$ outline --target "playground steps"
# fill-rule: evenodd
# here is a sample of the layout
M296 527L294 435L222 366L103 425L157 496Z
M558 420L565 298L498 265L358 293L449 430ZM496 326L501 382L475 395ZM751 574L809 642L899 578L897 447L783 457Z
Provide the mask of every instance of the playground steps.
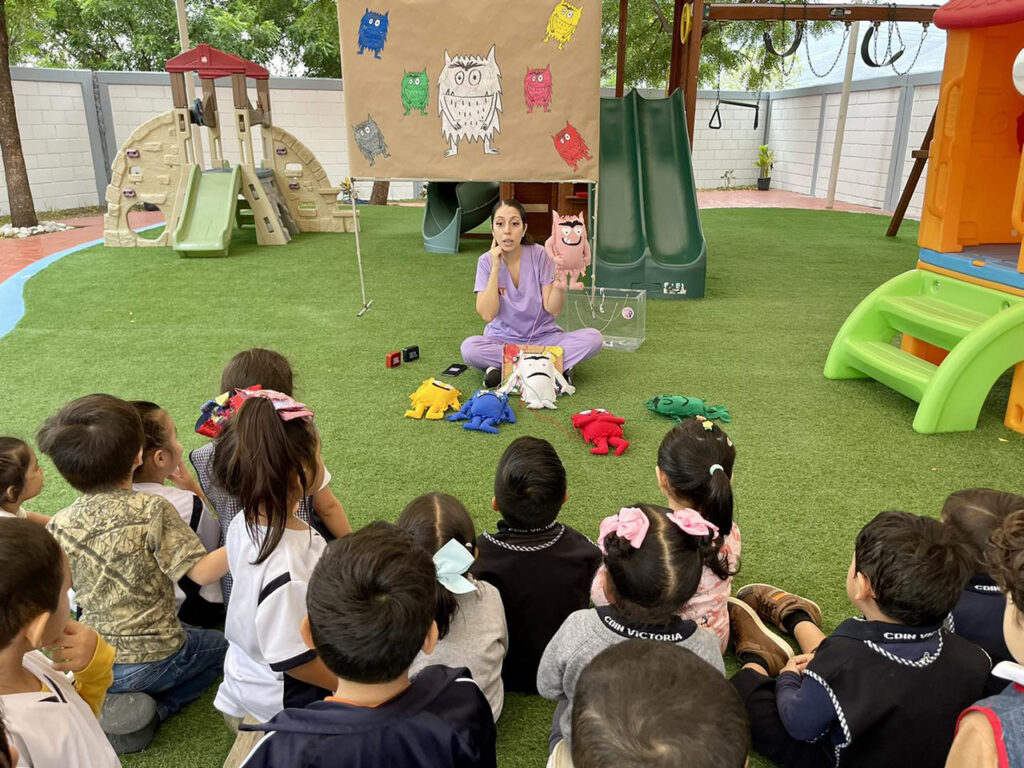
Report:
M889 280L864 299L843 324L830 349L824 372L828 379L871 378L919 403L913 426L917 432L928 433L971 430L976 426L982 406L994 382L1010 368L1024 362L1024 298L923 270L912 270ZM1008 427L1024 433L1024 365L1020 366L1012 387L1005 420Z

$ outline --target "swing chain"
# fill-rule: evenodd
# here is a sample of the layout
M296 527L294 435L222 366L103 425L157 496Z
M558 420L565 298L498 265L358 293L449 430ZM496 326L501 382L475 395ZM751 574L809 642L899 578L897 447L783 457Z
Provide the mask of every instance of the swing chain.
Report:
M900 71L895 65L895 59L889 64L894 73L900 76L908 74L914 67L923 49L924 44L928 34L930 25L929 22L922 22L922 31L918 47L912 60L906 70ZM900 37L900 44L903 48L903 42L901 34ZM899 34L897 24L897 34Z
M804 38L805 55L808 65L814 75L819 78L827 77L836 67L843 53L850 34L852 22L846 20L843 38L837 49L836 55L833 61L827 70L823 72L819 72L816 68L811 58L809 44L809 35Z

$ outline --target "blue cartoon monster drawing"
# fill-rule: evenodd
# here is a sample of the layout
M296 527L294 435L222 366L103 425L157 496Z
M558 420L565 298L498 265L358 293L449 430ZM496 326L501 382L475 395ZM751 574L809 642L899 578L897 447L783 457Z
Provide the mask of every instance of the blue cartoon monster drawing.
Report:
M365 49L373 50L375 58L379 59L387 38L389 23L389 11L382 14L370 11L367 7L361 20L358 35L358 54L362 55Z

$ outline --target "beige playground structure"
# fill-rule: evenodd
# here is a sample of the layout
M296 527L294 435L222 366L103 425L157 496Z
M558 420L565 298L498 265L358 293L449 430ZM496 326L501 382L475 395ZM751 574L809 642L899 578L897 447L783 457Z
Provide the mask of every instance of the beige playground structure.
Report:
M333 186L314 154L296 137L272 123L268 71L257 64L203 44L166 62L170 74L173 108L139 125L122 145L112 165L111 181L106 190L105 243L109 246L171 246L185 255L227 254L233 227L255 227L258 245L286 245L299 232L354 232L357 219L353 208L338 199L341 189ZM222 129L214 83L220 77L230 77L233 101L233 119L241 160L234 168L223 158ZM139 203L149 203L161 209L167 225L158 238L146 239L131 229L127 214ZM198 165L192 125L206 128L210 163L205 171ZM197 72L202 86L202 99L189 106L185 78ZM258 167L254 158L253 127L260 126L263 159ZM254 109L249 98L246 78L255 80L257 103Z

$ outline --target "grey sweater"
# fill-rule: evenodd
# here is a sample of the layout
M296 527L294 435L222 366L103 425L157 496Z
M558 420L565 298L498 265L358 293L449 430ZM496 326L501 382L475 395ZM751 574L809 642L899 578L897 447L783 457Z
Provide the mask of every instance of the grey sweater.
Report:
M437 644L430 656L419 651L408 673L413 677L424 668L431 665L443 665L454 668L468 667L475 681L488 700L495 722L499 718L503 705L504 689L501 675L502 665L508 646L508 635L504 610L500 594L494 586L466 575L477 587L477 591L455 596L460 608L452 619L448 635Z
M539 694L548 699L569 703L562 712L559 724L562 736L569 746L571 734L571 705L578 679L585 666L602 650L631 638L648 639L661 642L669 642L688 649L707 662L724 675L725 669L717 636L709 630L698 627L693 621L676 618L671 624L663 627L643 626L628 626L616 617L613 605L601 608L576 611L569 616L547 646L539 666L537 683Z

